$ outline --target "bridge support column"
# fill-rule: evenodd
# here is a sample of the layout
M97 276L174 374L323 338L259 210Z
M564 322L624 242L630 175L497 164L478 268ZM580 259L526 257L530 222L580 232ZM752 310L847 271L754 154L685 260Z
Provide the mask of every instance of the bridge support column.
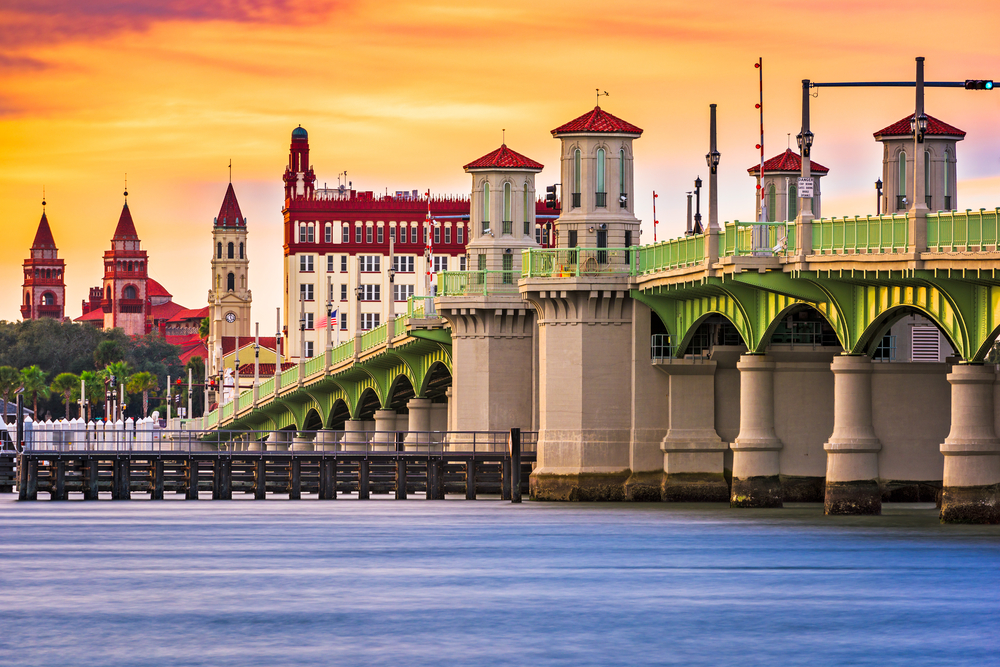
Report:
M271 431L267 438L267 451L288 451L288 444L285 431Z
M407 403L407 408L409 412L408 432L404 440L406 450L413 451L428 450L430 441L431 419L431 399L425 398L412 398Z
M732 446L734 452L732 485L730 502L732 507L782 507L782 491L780 479L779 456L782 444L776 435L774 427L774 396L773 375L775 364L763 355L743 355L737 365L740 372L740 432Z
M881 514L881 493L879 487L878 455L881 445L874 431L872 417L872 363L869 357L842 355L834 358L830 368L834 374L834 430L824 448L827 453L827 464L825 498L825 514L876 515Z
M367 443L364 431L364 422L360 420L350 419L345 421L344 426L345 432L341 449L346 451L367 450Z
M951 431L940 448L944 458L944 470L941 521L948 523L974 523L993 524L1000 523L1000 441L996 436L995 421L994 384L998 378L991 365L955 365L947 377L951 386Z
M372 447L373 451L391 451L395 450L396 423L396 411L389 409L376 410L374 414L375 428L375 432L372 439Z
M717 365L715 361L696 363L682 359L657 367L669 375L668 411L670 427L660 446L663 453L663 465L662 500L678 502L724 502L729 499L730 492L724 476L724 455L728 448L715 431L715 388L714 377Z
M313 438L310 433L302 432L297 432L293 440L291 449L295 451L313 451L314 449Z
M314 449L316 451L336 451L336 436L334 431L330 429L322 429L316 433L313 443Z

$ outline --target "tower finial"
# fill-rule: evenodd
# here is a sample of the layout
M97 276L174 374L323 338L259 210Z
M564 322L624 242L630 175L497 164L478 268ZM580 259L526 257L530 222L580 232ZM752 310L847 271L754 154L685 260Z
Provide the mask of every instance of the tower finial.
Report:
M229 164L229 182L231 185L232 181L232 159L230 159Z
M505 129L502 129L502 145L505 145Z
M45 187L43 184L43 200L42 198L43 213L45 212L46 200L45 191Z
M601 92L601 91L599 88L595 89L596 93L596 106L599 107L599 98L602 96L609 96L609 93L606 91Z
M127 198L128 194L127 185L127 171L125 174L125 189L123 194L126 199L126 205L127 203Z

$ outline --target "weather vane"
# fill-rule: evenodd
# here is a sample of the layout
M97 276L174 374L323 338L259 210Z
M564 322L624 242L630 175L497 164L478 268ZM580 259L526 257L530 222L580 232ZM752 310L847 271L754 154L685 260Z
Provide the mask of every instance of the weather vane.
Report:
M602 96L609 96L609 93L606 91L601 92L601 91L598 87L596 90L595 88L596 94L596 98L597 106L599 106L599 98Z
M46 205L45 187L43 184L43 201L42 199L43 213Z
M126 198L126 200L128 195L127 186L127 171L125 174L125 186L124 195Z

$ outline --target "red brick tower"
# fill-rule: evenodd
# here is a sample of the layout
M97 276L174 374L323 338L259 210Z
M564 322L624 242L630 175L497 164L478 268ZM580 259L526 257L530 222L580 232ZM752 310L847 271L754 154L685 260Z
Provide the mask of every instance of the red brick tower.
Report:
M104 314L104 329L121 328L129 335L140 335L148 333L147 319L148 303L147 294L148 264L146 251L140 249L140 242L126 200L112 240L112 248L104 254L103 298L101 304Z
M64 261L58 258L58 253L44 209L45 203L43 200L43 213L30 252L30 258L23 262L24 277L21 315L24 320L48 317L60 320L64 319L65 295Z

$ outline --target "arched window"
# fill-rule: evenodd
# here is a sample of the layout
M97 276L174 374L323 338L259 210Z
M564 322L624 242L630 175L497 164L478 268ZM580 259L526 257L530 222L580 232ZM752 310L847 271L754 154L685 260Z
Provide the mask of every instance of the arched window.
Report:
M223 255L222 244L220 241L217 245L217 257L218 259L222 259Z
M572 196L572 205L574 208L580 206L580 198L582 175L582 157L580 149L576 149L574 155L574 171L573 180L574 184Z
M241 242L239 245L239 259L244 259L244 244Z
M131 285L127 285L123 290L123 299L137 299L137 292L135 287Z
M512 198L511 183L505 182L503 190L503 234L508 235L512 235Z
M41 305L48 306L55 305L55 298L53 294L48 292L43 294L41 298Z
M949 151L945 151L945 154L943 164L943 179L944 183L943 192L944 199L943 206L943 210L952 210L951 194L950 187L950 172L951 168L950 163L951 159L951 155Z
M235 277L234 273L230 272L227 277L227 291L235 291Z
M529 185L526 181L524 184L523 197L524 217L523 232L523 236L530 236L530 221L531 219L530 210L531 201L529 189Z
M932 204L931 195L931 154L929 150L924 150L924 193L928 208L930 208Z
M797 184L791 183L789 187L788 213L787 220L795 220L797 216L797 201L798 197L797 192Z
M129 272L132 272L133 270L133 264L130 260L129 262L127 262L126 270Z
M106 289L106 295L105 299L109 301L112 299L112 293L111 288L109 285Z
M26 291L24 294L24 303L26 306L30 305L30 293Z
M767 210L766 221L771 222L776 221L776 190L773 183L768 186L767 195Z
M605 172L606 151L602 148L597 150L596 163L596 206L601 207L606 207L606 191Z
M626 175L626 161L624 148L621 148L619 156L620 160L619 167L619 192L620 196L619 200L621 208L627 208Z
M232 242L228 242L228 251L227 258L229 259L233 259L234 257L234 245Z
M490 228L490 190L489 183L483 183L483 202L482 225L482 230L483 234L489 232Z
M907 191L906 184L906 155L904 152L900 152L898 156L899 187L898 194L901 196L905 196Z

